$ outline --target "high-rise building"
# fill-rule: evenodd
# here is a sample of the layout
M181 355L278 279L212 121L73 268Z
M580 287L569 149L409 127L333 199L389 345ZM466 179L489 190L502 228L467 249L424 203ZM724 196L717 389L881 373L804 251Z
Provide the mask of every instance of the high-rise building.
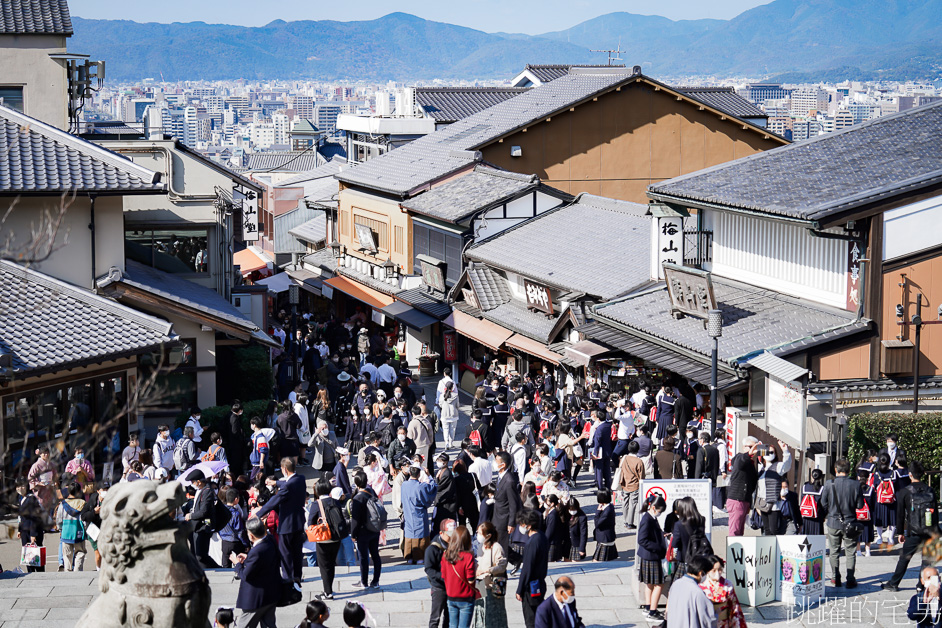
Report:
M791 109L792 115L799 116L806 116L813 111L826 111L829 100L827 92L819 88L804 88L793 91L791 95Z
M182 142L188 146L195 147L199 140L200 130L198 115L196 108L191 106L184 108L183 123L183 135Z
M318 103L314 108L314 123L317 128L323 131L329 136L334 134L337 129L337 118L343 111L344 107L340 104L328 103Z
M749 85L740 91L740 95L758 105L765 103L765 101L770 99L777 100L787 99L790 95L792 91L791 89L783 88L781 84L769 83L758 83Z
M278 113L272 116L272 125L274 129L274 144L289 144L290 128L290 121L287 115Z
M143 121L145 111L150 106L155 104L154 98L132 98L124 101L124 106L122 114L122 120L131 123Z
M287 100L289 108L294 109L298 118L302 118L309 119L314 117L314 98L310 96L300 95L292 95Z

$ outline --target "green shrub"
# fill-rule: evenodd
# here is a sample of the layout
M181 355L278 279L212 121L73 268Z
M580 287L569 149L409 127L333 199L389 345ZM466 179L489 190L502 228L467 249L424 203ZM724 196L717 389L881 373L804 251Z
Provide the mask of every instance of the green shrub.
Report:
M929 470L938 470L942 465L942 413L922 413L918 414L898 413L864 413L851 416L848 422L848 437L850 442L848 454L853 464L857 463L865 450L871 448L877 450L884 448L886 435L892 432L899 436L898 446L905 451L909 461L918 460Z
M231 412L231 405L213 406L201 409L201 421L207 438L215 431L222 433L227 426L227 422ZM250 432L249 421L254 416L262 416L269 405L269 399L260 399L243 403L243 412L242 416L243 430L247 436ZM188 411L177 417L175 426L183 428L189 417Z

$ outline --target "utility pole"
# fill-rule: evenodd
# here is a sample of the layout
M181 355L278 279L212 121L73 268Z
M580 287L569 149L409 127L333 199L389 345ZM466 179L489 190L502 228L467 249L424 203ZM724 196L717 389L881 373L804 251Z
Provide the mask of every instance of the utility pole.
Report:
M915 335L913 361L913 375L914 379L913 386L913 413L918 414L919 398L919 367L920 357L921 329L923 324L921 314L923 295L920 293L917 297L916 312L912 319L912 324L915 328Z

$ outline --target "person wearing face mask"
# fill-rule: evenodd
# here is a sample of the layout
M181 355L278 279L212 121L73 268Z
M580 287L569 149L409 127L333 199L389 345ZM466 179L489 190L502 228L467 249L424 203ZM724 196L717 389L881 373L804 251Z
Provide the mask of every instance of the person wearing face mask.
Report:
M802 526L803 522L798 499L798 494L790 489L787 482L783 480L781 484L779 499L779 503L781 514L781 518L777 534L781 535L796 534L802 531Z
M707 558L711 561L713 567L700 582L700 587L706 595L707 599L712 603L716 617L716 628L746 628L746 622L733 585L723 577L724 561L716 555Z
M777 456L775 450L771 447L766 446L763 451L758 471L757 484L756 507L763 515L763 534L767 536L775 536L778 532L781 520L780 490L782 481L786 479L786 475L792 465L792 454L785 443L778 441L778 445L783 453L781 462L777 462Z
M755 437L747 436L742 440L742 451L733 458L730 465L729 483L727 489L726 509L729 514L729 536L742 536L745 522L757 483L757 473L754 458L758 449L759 441Z
M905 451L898 447L898 436L894 433L889 433L886 438L885 447L879 450L878 455L885 454L889 456L891 468L899 468L900 464L897 458L906 459L907 457Z
M477 562L476 573L477 587L481 597L474 602L474 616L473 625L477 628L506 628L508 624L504 599L507 583L506 569L507 560L497 540L498 535L497 530L491 522L484 522L477 527Z
M686 438L683 444L682 451L685 464L684 471L687 479L699 479L696 474L696 466L697 454L700 448L700 444L697 436L698 425L696 421L690 421L686 427Z
M554 595L544 601L536 610L535 623L535 628L584 628L584 624L577 610L575 600L575 586L572 580L566 576L560 576L554 583Z
M411 459L416 453L416 445L414 441L407 436L407 428L401 425L397 430L397 435L396 440L392 441L388 448L386 457L391 463L395 463L402 458L407 458Z
M647 618L660 621L664 619L663 614L657 609L663 589L664 575L661 561L666 557L667 545L663 531L657 519L666 508L666 503L661 495L654 493L645 500L641 508L642 514L637 537L637 555L640 562L639 579L645 586L645 602L641 607Z
M498 477L495 491L493 509L491 515L491 519L497 529L499 542L506 557L509 553L510 537L515 525L517 514L522 508L517 476L513 471L513 463L511 455L505 451L499 453L496 458Z
M72 474L83 490L86 494L90 491L85 488L91 486L95 479L95 474L91 464L85 457L83 447L76 447L74 453L73 459L68 462L65 468L65 473Z
M716 614L712 604L700 587L700 583L713 568L712 561L704 556L696 556L687 562L685 575L672 583L667 608L667 628L712 628L716 626Z
M910 465L909 472L911 484L900 491L897 497L897 522L899 526L899 542L903 544L894 573L889 580L881 585L883 590L897 591L911 560L915 554L933 534L939 533L938 501L934 490L923 482L925 471L922 464L914 460ZM931 566L932 560L923 549L922 560L923 567Z
M316 430L308 444L308 448L313 450L312 469L319 471L327 471L332 469L338 458L336 451L339 445L336 439L329 431L328 424L324 421L317 421Z
M542 517L538 511L531 509L525 509L518 513L516 520L520 533L528 537L523 553L520 574L516 591L516 599L521 603L525 626L529 628L535 628L536 610L543 601L546 594L546 581L549 551L548 540L540 529L542 524Z
M158 433L153 446L153 458L155 466L165 469L169 472L172 472L174 468L173 453L175 443L170 434L170 429L168 425L160 425L158 428ZM244 450L245 445L244 442L241 445Z
M43 509L38 499L30 488L29 482L23 477L17 479L16 486L18 513L18 525L17 536L24 547L31 544L42 547L45 528L44 523ZM27 566L27 572L45 572L45 566Z
M922 569L920 577L920 584L923 590L917 590L916 594L912 596L908 608L907 615L910 620L916 623L917 628L942 628L942 605L940 605L940 578L938 568L931 566L927 566Z

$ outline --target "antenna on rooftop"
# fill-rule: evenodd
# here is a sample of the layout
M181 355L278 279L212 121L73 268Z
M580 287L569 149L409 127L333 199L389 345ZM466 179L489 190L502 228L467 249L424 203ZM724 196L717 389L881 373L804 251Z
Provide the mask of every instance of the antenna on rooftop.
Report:
M622 59L618 55L622 53L628 51L622 51L620 48L620 41L616 49L590 50L593 52L603 52L608 54L608 61L607 65L612 67L613 62L622 61Z

